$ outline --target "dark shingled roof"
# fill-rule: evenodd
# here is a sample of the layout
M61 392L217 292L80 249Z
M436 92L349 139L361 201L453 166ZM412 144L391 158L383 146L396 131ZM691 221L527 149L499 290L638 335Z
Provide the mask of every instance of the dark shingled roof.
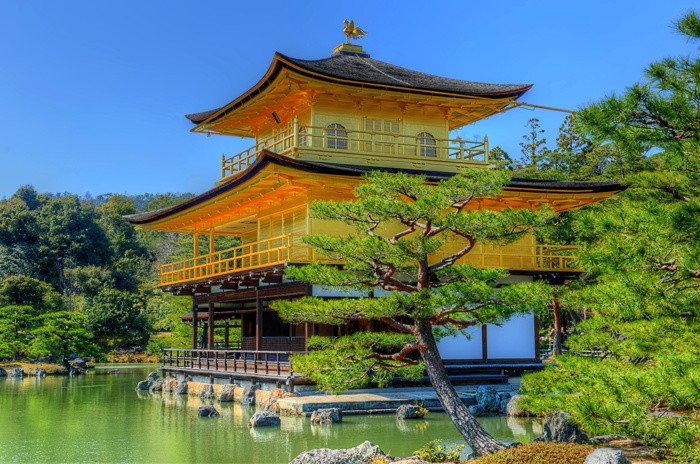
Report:
M373 59L366 55L343 52L321 60L305 60L288 57L277 52L269 69L262 81L233 101L238 101L237 106L253 97L255 89L259 91L270 84L283 68L289 68L317 79L354 85L381 87L404 88L413 92L432 93L445 93L469 97L492 98L518 98L533 86L530 84L491 84L447 78L415 71ZM192 123L199 124L232 103L222 107L207 111L185 115ZM228 113L232 108L228 108L223 114Z
M135 224L145 224L158 220L199 205L244 183L252 178L266 166L271 163L283 166L292 167L302 171L340 175L359 176L369 171L378 170L377 167L348 165L302 161L264 150L258 158L248 169L235 176L228 182L219 185L193 198L176 205L153 211L123 216L129 221ZM506 185L506 189L533 189L607 192L616 192L626 189L621 183L616 181L563 181L541 180L514 178ZM416 175L425 175L428 181L437 181L453 177L454 173L391 168L379 168L380 170L388 172L403 172Z
M494 98L519 97L533 85L531 84L493 84L467 81L442 77L415 71L373 59L367 56L359 56L354 54L344 53L334 55L329 58L317 60L303 60L282 56L293 63L305 69L321 74L347 80L425 90L451 93L470 96L477 96Z

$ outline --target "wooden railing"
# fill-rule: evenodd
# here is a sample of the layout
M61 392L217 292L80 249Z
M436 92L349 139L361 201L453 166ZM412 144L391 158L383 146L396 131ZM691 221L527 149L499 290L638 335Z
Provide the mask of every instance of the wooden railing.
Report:
M577 246L538 245L537 244L536 250L537 268L545 270L563 270L580 271L581 269L573 265L574 255L581 247Z
M285 132L263 140L244 151L230 157L222 156L221 173L221 177L224 178L228 176L245 170L256 161L260 154L264 149L281 154L287 152L289 149L294 147L294 136L289 130Z
M340 130L318 126L300 126L296 123L276 135L257 142L256 145L230 157L222 156L221 167L221 175L222 179L246 169L256 161L264 149L280 154L289 155L300 150L318 151L321 158L330 158L329 153L356 155L358 164L363 164L367 161L366 156L371 154L375 160L410 160L416 162L437 162L467 165L488 165L490 161L487 136L483 141L469 141L461 139L420 138L416 135L406 135L389 132L350 130Z
M254 377L276 377L283 378L289 376L293 373L290 358L292 352L286 351L219 350L191 349L169 348L163 350L163 368L169 368L184 371L199 371L203 373L219 372L233 374L245 374Z
M512 271L552 271L581 272L582 270L574 266L575 251L581 247L573 246L539 245L528 246L524 245L500 246L478 245L474 249L457 262L484 268L502 268ZM433 259L438 260L447 257L448 253L436 253Z
M287 263L294 258L300 262L307 262L311 260L311 248L300 244L294 244L294 252L292 249L294 238L291 233L280 236L239 246L181 261L167 264L161 266L160 285L166 285L219 276L266 266L272 266Z
M286 234L273 238L251 243L186 260L161 266L160 285L171 285L224 276L232 273L288 263L304 264L312 262L319 258L310 246L301 244L300 236ZM463 257L459 262L483 268L502 268L514 271L551 271L582 272L573 263L575 251L580 247L570 246L540 245L526 246L519 245L499 247L478 245L474 250ZM443 259L447 254L437 253L432 256L436 260Z
M291 352L305 351L306 343L305 337L272 337L266 336L261 339L261 344L260 349L268 351L293 351ZM256 341L255 337L242 337L241 344L241 348L249 350L255 349L256 345Z

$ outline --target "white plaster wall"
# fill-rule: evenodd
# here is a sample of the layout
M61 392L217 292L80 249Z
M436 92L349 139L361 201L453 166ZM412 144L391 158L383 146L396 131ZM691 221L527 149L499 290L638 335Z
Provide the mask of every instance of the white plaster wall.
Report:
M515 315L501 326L487 325L487 353L489 359L527 358L532 359L536 357L535 336L534 332L535 322L533 314Z
M471 336L468 340L465 335L461 334L442 338L438 343L438 349L443 360L482 359L482 337L481 326L475 326L464 330Z

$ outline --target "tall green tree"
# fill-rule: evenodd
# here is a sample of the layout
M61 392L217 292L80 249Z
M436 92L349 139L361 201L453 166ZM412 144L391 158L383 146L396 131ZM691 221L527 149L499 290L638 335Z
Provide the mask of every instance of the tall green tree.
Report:
M479 243L508 243L530 232L542 219L543 213L527 210L480 211L473 206L479 198L496 196L510 177L504 171L466 170L434 186L427 185L424 177L376 172L366 175L366 182L355 189L357 201L347 202L322 201L311 205L316 218L340 221L354 228L355 233L346 237L322 236L305 237L304 241L328 257L345 263L342 268L318 265L310 265L285 271L289 276L303 281L353 289L390 291L387 295L379 297L333 299L307 298L290 302L276 302L274 306L287 321L343 324L358 321L376 321L384 325L386 332L357 334L332 340L315 339L313 353L293 359L296 367L318 382L320 388L341 389L363 385L371 380L382 385L396 374L415 375L425 369L445 409L466 441L479 454L492 453L504 447L481 427L457 395L448 378L438 352L436 336L458 332L475 325L502 322L513 314L546 307L549 297L545 288L537 284L517 285L497 288L498 279L507 276L505 271L494 269L486 270L456 263Z
M589 273L565 299L564 303L587 316L568 343L572 349L600 351L602 359L562 359L559 366L525 379L524 385L534 406L544 403L569 410L594 434L620 433L641 438L672 460L696 463L700 458L700 423L694 413L700 405L700 361L700 175L700 60L697 56L664 59L648 66L645 81L634 85L621 95L614 95L579 111L577 122L598 144L611 147L634 172L626 177L634 183L618 199L580 213L569 225L587 244L578 260ZM700 38L700 17L692 11L677 23L678 30L693 42ZM682 411L683 416L672 418L651 415L660 410ZM552 390L580 395L551 395Z
M76 195L65 195L54 199L50 200L38 210L37 221L39 230L37 252L41 275L43 279L53 284L62 292L65 288L65 269L82 265L95 265L100 266L108 263L111 255L111 251L109 241L104 231L97 223L97 212L91 205L82 203Z
M11 276L0 281L0 357L6 357L17 359L26 354L28 345L32 338L32 331L40 325L39 318L45 314L62 309L62 301L60 295L49 285L36 279L24 276Z
M71 354L77 353L86 356L99 356L99 349L93 341L92 335L86 328L87 322L86 317L83 313L75 311L55 311L39 316L35 327L31 332L31 339L27 345L27 352L30 356L41 357L52 356L63 358L65 362Z
M548 155L549 151L547 147L547 140L543 135L545 131L541 127L538 118L531 118L526 122L527 133L522 136L523 140L520 144L522 155L517 165L524 175L529 176L537 176L545 161Z
M144 298L140 295L134 293L108 288L100 291L92 300L91 304L84 309L87 316L87 327L97 339L108 346L129 346L138 345L145 346L148 340L150 332L150 326L144 312Z

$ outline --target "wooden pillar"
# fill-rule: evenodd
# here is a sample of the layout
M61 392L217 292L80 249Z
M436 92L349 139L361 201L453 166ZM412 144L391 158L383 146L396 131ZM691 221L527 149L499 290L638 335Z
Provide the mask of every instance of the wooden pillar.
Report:
M195 259L199 254L199 234L194 232L193 237L193 253Z
M210 229L209 238L209 253L211 254L215 253L215 241L214 228Z
M488 357L488 334L487 325L485 324L481 326L482 334L482 359L487 361Z
M230 328L228 319L226 319L225 322L224 341L224 345L226 349L230 349L230 339L229 332Z
M198 321L197 323L198 315L198 308L196 304L193 304L192 315L193 319L192 320L192 348L197 350L198 346Z
M308 351L308 344L310 332L310 323L306 322L304 326L304 347L305 351Z
M207 345L207 349L211 350L214 349L214 303L210 302L208 306L208 324Z
M255 349L258 351L262 350L263 324L263 305L262 301L259 296L257 289L256 290L256 316L255 339Z

